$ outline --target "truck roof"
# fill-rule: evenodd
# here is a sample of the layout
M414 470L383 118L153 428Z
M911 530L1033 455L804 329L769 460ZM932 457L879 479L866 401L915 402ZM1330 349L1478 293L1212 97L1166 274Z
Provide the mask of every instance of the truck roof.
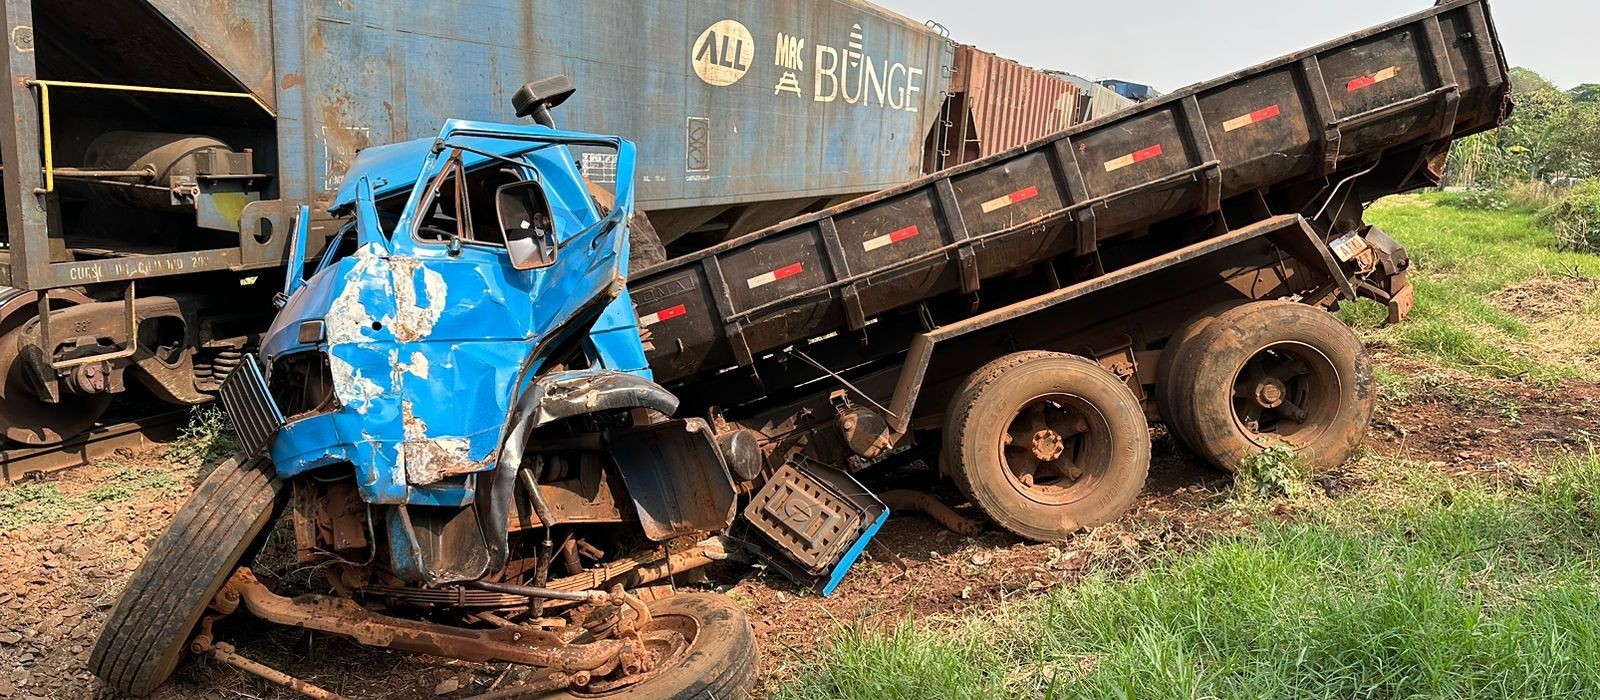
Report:
M420 176L423 163L437 143L451 133L463 129L490 129L523 135L536 132L561 133L536 125L493 124L451 119L441 129L439 136L417 139L363 149L349 170L329 206L330 212L338 212L354 203L357 181L364 177L369 179L376 200L400 194L412 187ZM451 141L482 152L509 158L514 158L545 146L530 141L479 137L450 136ZM467 152L463 154L463 163L468 170L491 160L483 155Z

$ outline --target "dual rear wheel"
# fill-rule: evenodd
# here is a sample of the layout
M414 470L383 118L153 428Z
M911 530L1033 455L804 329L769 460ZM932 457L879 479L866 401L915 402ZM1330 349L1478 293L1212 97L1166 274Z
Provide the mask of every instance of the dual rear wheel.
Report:
M1143 406L1121 379L1090 359L1058 353L1031 351L1002 356L973 373L953 395L942 439L947 468L962 493L1002 527L1030 540L1053 541L1118 518L1131 507L1146 481L1150 458L1150 439ZM1370 360L1349 328L1320 308L1289 302L1220 304L1192 319L1174 334L1157 372L1156 401L1170 430L1196 453L1228 471L1237 471L1248 457L1274 445L1287 445L1314 468L1330 468L1345 461L1367 432L1374 404Z

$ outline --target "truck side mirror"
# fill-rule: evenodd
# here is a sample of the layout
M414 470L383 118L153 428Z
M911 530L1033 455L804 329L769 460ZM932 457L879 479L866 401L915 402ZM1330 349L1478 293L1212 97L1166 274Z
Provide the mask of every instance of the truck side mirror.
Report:
M513 267L519 270L539 269L554 264L557 256L557 243L554 217L542 185L538 181L530 180L502 185L496 192L496 203L499 222Z
M554 122L550 114L550 110L562 104L574 94L577 89L566 75L556 75L525 84L512 96L512 103L517 117L533 117L538 124L554 129Z

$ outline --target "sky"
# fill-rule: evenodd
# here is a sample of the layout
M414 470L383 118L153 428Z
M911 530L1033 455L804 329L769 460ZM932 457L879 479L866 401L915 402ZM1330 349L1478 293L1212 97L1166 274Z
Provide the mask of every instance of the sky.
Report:
M917 20L935 20L949 28L952 38L1035 67L1063 70L1092 79L1115 78L1151 85L1168 92L1431 7L1429 0L1126 0L1119 2L1086 0L873 0L877 4ZM1565 89L1583 83L1600 83L1600 0L1499 0L1490 7L1511 65L1532 68Z

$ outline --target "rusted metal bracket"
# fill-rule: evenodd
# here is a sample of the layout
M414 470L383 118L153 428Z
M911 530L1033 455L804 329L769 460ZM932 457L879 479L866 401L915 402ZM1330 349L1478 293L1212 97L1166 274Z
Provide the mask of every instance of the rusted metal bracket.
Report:
M196 639L191 648L197 654L207 655L220 662L275 684L318 700L346 700L345 696L330 691L237 654L233 646L226 643L212 643L208 635Z
M273 623L349 637L362 644L477 662L503 661L569 672L586 683L590 674L615 665L626 654L643 655L635 640L611 639L569 646L557 637L532 630L515 628L476 630L405 619L376 614L347 599L323 595L305 595L292 599L277 595L260 583L249 569L240 568L219 595L219 601L236 596L252 615Z

